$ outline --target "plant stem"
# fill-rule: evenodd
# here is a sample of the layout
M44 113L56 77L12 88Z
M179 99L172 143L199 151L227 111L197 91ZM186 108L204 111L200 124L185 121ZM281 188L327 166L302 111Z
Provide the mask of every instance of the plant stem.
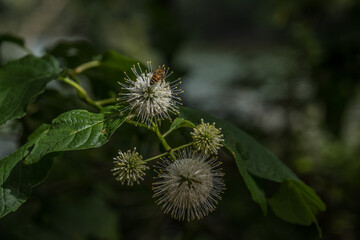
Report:
M88 69L96 67L100 65L100 61L94 60L95 61L91 61L80 65L74 69L74 71L77 75L78 74Z
M174 160L176 160L175 155L173 153L171 148L168 144L165 139L160 132L158 126L156 125L155 124L154 129L156 134L162 144L167 152L168 152L173 159Z
M173 153L174 152L183 148L185 148L193 145L192 141L191 143L185 144L176 148L172 149Z
M117 103L117 98L106 98L108 99L104 99L97 101L94 102L97 103L99 105L104 105L113 103Z
M150 130L154 132L155 132L155 129L154 128L142 123L139 123L135 121L133 121L128 118L125 120L125 122L135 126L137 127L138 126L149 129Z
M63 77L65 78L60 78L61 80L70 85L78 90L78 93L80 97L81 97L89 104L100 110L104 109L103 108L102 106L91 99L89 97L87 93L79 84L67 77Z
M160 154L151 158L145 160L143 161L147 162L160 158L169 154L169 152L165 152L165 153ZM185 148L192 145L192 143L188 143L173 149L172 150L171 152L174 152L183 148Z
M162 157L168 155L168 152L163 153L161 154L148 159L144 160L144 162L148 162Z
M162 135L164 138L174 130L172 129L170 129Z
M172 132L177 129L179 128L171 128L161 136L165 137L164 138Z

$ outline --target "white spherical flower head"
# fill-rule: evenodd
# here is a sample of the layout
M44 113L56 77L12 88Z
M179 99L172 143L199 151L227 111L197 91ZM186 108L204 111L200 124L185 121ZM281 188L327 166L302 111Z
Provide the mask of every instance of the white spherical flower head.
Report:
M216 158L210 158L204 154L188 150L181 153L178 152L176 161L165 159L158 167L156 171L158 174L157 181L153 183L154 197L158 198L155 203L159 204L165 213L169 213L174 218L178 220L188 220L201 219L210 212L214 211L219 200L221 199L220 194L225 188L223 180L223 174L218 167L221 163Z
M125 182L128 186L132 186L135 182L139 184L145 174L145 172L148 168L143 160L142 156L137 152L135 147L133 151L129 150L127 152L123 152L119 151L118 156L114 158L114 168L111 170L116 180L121 182L121 184L125 184Z
M193 144L196 150L202 151L206 154L215 154L215 156L218 152L218 149L223 146L222 143L224 141L223 136L223 134L221 134L221 128L216 128L214 122L212 125L208 123L204 123L204 119L201 119L201 124L197 125L193 130L191 134L193 139Z
M135 66L131 69L137 79L133 80L126 74L125 83L118 82L127 92L125 93L121 93L118 99L120 103L127 105L122 111L130 110L130 112L135 114L139 122L143 122L150 126L153 120L160 120L166 118L170 119L170 113L177 114L179 101L181 100L177 95L183 91L177 87L180 83L180 78L172 82L165 81L172 74L164 65L153 71L151 66L151 62L148 62L148 69L143 72L139 63L137 70Z

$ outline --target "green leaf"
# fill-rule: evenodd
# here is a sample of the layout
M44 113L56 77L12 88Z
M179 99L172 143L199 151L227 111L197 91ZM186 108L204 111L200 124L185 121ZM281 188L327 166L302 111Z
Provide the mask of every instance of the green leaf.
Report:
M139 61L132 59L120 54L115 51L109 51L104 54L104 55L100 65L101 70L105 72L109 76L116 76L117 80L118 81L119 81L118 77L120 76L124 76L124 72L126 72L130 73L131 69L135 64L137 67L137 63L139 63ZM143 70L147 69L143 64L139 64Z
M259 204L265 216L267 213L267 204L265 194L263 190L258 186L256 182L247 170L244 164L244 162L241 158L239 154L235 154L235 160L238 167L240 173L243 178L245 183L249 190L254 201Z
M12 34L1 34L0 37L0 45L4 42L10 42L20 46L23 47L25 46L25 42L24 42L23 38L22 38L18 36L16 36Z
M137 69L137 66L138 62L140 65L142 70L144 71L148 68L143 65L144 64L139 63L139 61L129 58L118 53L114 51L109 51L104 54L103 59L100 64L100 70L102 74L105 78L104 78L108 83L115 84L119 87L118 82L119 80L120 82L124 81L125 76L124 72L126 72L130 77L132 74L131 69L135 64Z
M313 189L307 186L285 165L279 160L269 151L258 143L251 137L231 124L225 121L205 113L193 109L182 107L180 113L179 117L189 120L197 124L202 117L206 122L215 122L217 128L222 128L222 132L225 140L224 145L231 153L234 157L238 167L239 171L252 195L253 200L259 203L265 214L266 210L266 204L265 195L263 191L256 183L251 175L272 181L281 183L281 187L278 193L275 194L270 205L278 216L287 221L302 224L309 224L313 222L317 224L315 216L318 211L325 211L325 206L319 197L317 197ZM289 211L288 216L285 211L280 211L283 202L287 202L285 198L294 200L301 201L301 204L297 204L296 212L289 210L290 206L287 207ZM288 183L292 183L290 189ZM298 200L307 198L305 200Z
M30 193L31 187L41 182L45 177L51 166L46 159L53 157L53 153L72 150L76 150L100 147L108 141L113 133L124 122L125 118L119 116L119 112L111 107L105 109L100 113L93 113L83 110L75 110L67 112L54 119L50 125L42 125L28 138L28 142L14 153L0 160L0 217L11 211L15 211L21 204L25 202Z
M177 129L183 127L194 128L197 126L194 124L190 121L189 121L179 117L175 119L172 123L169 129L164 135L165 136L169 134L173 131Z
M170 129L174 129L173 130L183 127L195 128L196 126L196 125L189 121L184 119L185 118L179 118L179 117L175 119L172 123L170 127Z
M23 58L5 64L0 70L0 125L13 118L19 118L25 115L26 109L29 103L34 100L37 96L43 92L48 82L55 78L60 74L61 70L57 61L52 56L46 56L42 58L38 58L34 56L30 55Z
M26 164L32 164L38 161L47 154L52 152L77 150L100 147L107 142L115 130L123 123L125 119L124 117L120 118L119 112L110 107L98 114L92 113L85 110L75 110L62 114L52 121L49 129L42 134L35 144L31 152L26 157L23 162Z
M26 201L31 192L31 188L41 183L47 176L52 166L54 154L46 155L43 160L32 165L25 165L19 162L11 169L11 173L3 184L0 188L0 196L2 196L0 200L0 217L4 216L11 211L14 211Z
M309 225L313 222L315 222L318 228L316 217L317 211L325 211L326 206L316 194L314 190L303 183L295 180L287 180L282 183L279 190L269 201L270 205L277 216L287 221L303 225Z
M12 211L15 211L19 206L25 202L27 197L30 193L31 187L32 187L42 182L45 178L52 165L52 160L51 156L47 156L45 160L32 165L25 166L21 161L28 153L31 146L36 142L36 138L49 128L49 125L44 124L37 129L28 139L28 142L14 153L0 161L0 217L1 217Z

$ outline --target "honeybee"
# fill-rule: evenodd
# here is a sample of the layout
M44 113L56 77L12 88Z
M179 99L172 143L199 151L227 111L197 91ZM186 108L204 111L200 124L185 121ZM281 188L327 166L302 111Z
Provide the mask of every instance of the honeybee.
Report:
M153 75L150 81L150 85L154 85L156 83L165 79L166 77L166 73L164 65L163 67L159 67L158 69L154 71Z

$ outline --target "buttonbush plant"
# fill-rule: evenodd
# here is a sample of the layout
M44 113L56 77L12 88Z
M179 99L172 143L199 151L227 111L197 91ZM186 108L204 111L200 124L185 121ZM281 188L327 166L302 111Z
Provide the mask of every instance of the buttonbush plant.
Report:
M155 202L167 213L175 219L188 221L201 219L214 210L221 201L221 196L226 188L223 178L226 173L221 168L221 160L217 154L222 150L235 161L239 172L252 198L266 216L269 206L276 216L286 221L303 225L315 224L321 233L316 217L317 213L325 210L325 205L312 188L307 185L289 168L272 153L243 131L232 124L217 117L181 104L181 80L164 65L154 69L149 61L147 67L137 60L122 55L114 51L108 51L102 54L93 54L89 50L84 58L77 58L67 53L71 50L81 51L73 42L61 42L41 57L30 54L9 62L0 67L0 125L12 120L23 118L27 113L28 105L47 89L48 84L55 81L60 85L68 85L76 90L79 98L89 106L84 109L76 109L66 112L59 112L58 116L49 122L45 122L34 131L19 149L0 160L0 217L4 217L9 213L18 209L30 196L31 189L46 179L54 158L60 153L70 151L84 151L91 148L96 148L100 151L118 129L134 125L157 137L161 147L157 156L142 156L134 149L118 149L119 154L113 158L113 168L110 172L119 183L131 186L141 183L148 171L156 171L153 186ZM109 92L105 99L103 94L92 96L78 80L84 76L88 77L96 90L96 84L103 84L114 89L115 94ZM166 139L170 135L180 134L182 130L189 132L187 142L179 146L171 146ZM256 179L279 183L279 187L273 195L267 197ZM26 49L23 39L10 35L1 35L0 42L9 41ZM148 163L156 160L153 165Z

